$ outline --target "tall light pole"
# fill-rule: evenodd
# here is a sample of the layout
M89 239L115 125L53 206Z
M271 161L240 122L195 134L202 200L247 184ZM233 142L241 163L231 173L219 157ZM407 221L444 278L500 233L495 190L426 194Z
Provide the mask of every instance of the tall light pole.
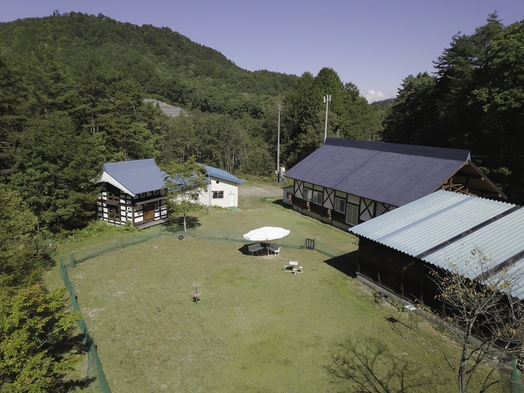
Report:
M328 114L328 105L330 101L331 103L331 95L327 95L323 97L323 101L326 105L325 121L324 144L327 138L327 132Z
M278 122L277 141L277 182L281 183L280 163L280 118L281 106L279 103L278 108Z

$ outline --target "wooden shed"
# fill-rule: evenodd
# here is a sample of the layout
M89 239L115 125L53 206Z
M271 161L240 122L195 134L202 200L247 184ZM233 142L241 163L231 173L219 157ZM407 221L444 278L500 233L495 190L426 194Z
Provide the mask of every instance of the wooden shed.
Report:
M454 263L458 270L464 277L482 284L490 279L488 275L479 276L478 268L471 259L471 251L478 248L488 257L489 271L495 273L503 267L509 269L508 274L517 280L513 285L511 295L520 299L524 298L524 211L521 206L442 190L440 190L393 211L351 228L349 231L359 237L359 252L358 273L378 286L409 301L419 301L433 308L441 307L434 298L439 293L429 274L431 270L450 272L450 263Z

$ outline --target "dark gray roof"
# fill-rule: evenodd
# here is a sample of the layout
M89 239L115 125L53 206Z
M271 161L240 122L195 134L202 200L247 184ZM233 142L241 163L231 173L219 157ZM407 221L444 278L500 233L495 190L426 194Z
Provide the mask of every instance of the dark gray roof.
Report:
M466 150L439 148L398 144L328 138L324 145L286 172L286 177L307 182L395 206L400 206L425 196L439 188L451 176L470 160L470 153Z
M135 194L158 190L164 186L164 178L165 174L156 164L154 159L145 159L141 160L128 161L103 164L102 171L107 173L125 187Z

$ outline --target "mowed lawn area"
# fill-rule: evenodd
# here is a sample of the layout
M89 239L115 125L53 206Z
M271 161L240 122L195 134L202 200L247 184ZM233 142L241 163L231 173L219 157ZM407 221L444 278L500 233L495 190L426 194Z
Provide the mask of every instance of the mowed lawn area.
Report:
M163 237L117 251L110 252L84 262L69 272L88 328L96 343L106 376L113 392L333 392L355 387L351 380L344 377L347 364L358 364L356 354L346 350L348 342L371 349L362 355L371 362L381 346L385 352L377 359L375 373L384 379L393 367L408 365L410 372L404 376L406 383L419 386L405 390L411 392L447 392L455 390L455 379L441 355L440 350L452 353L458 349L440 333L421 320L412 321L391 304L374 302L373 291L345 272L354 262L357 246L352 235L302 215L263 197L243 211L214 209L208 214L199 214L196 234L227 230L233 233L244 233L259 226L282 226L292 231L288 237L277 241L282 247L280 255L246 255L242 242L229 240L208 240L187 235L181 241L177 236ZM285 245L303 244L307 236L341 251L336 258L314 251ZM304 272L296 275L281 270L291 260L298 261ZM201 299L198 305L191 300L194 283L199 283ZM392 323L388 317L394 317L402 322Z

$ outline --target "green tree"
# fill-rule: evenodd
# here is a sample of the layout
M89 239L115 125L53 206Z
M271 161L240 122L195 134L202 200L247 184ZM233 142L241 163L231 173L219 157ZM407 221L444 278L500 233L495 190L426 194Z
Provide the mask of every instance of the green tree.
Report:
M46 252L40 252L37 248L37 218L29 209L24 201L15 191L8 189L6 185L0 184L0 203L2 207L0 214L0 248L0 286L5 288L28 285L40 282L44 269L49 268L52 262Z
M142 96L138 84L131 80L125 80L118 83L116 87L117 90L113 98L114 102L112 113L112 117L108 124L107 135L109 144L110 154L108 160L120 161L156 157L157 153L155 149L155 138L152 132L148 127L148 118L142 115L140 109L142 105Z
M435 78L426 72L418 74L416 77L410 75L404 79L398 94L385 121L383 136L384 141L388 142L397 143L425 145L445 145L445 140L434 140L433 135L434 129L437 119L437 115L435 103Z
M364 140L371 140L378 141L382 140L382 119L381 114L370 105L365 98L361 96L357 87L351 83L346 83L344 87L343 104L343 111L340 117L338 128L333 130L333 136L342 137L347 139Z
M22 103L26 94L26 87L22 80L22 74L10 67L2 57L0 57L0 142L5 142L12 139L12 136L21 129L25 119L21 111Z
M187 232L187 216L189 212L202 208L202 204L199 200L201 196L207 189L209 181L205 167L198 163L193 157L181 164L173 162L167 163L161 166L165 174L165 187L167 191L168 199L168 211L171 217L175 214L182 214L184 231Z
M509 26L491 40L489 47L481 59L482 67L476 70L476 82L471 95L471 106L475 108L478 127L476 137L472 142L476 152L488 157L481 160L483 165L492 168L491 177L499 183L505 184L510 198L520 203L524 201L524 166L521 155L524 148L524 114L522 110L524 103L524 22L519 22ZM507 170L494 170L498 168L507 168ZM507 176L499 176L506 172Z
M63 112L55 112L42 119L31 121L24 132L24 137L20 140L11 182L34 214L38 217L40 225L54 231L64 228L74 228L85 224L94 214L94 204L98 196L98 191L93 182L102 164L102 158L98 152L92 135L83 131L77 132L70 117Z
M161 162L184 162L192 156L198 155L200 143L195 131L195 116L190 117L185 115L181 115L174 118L170 118L166 120L161 129L160 134L157 140L157 144L160 154L159 158Z
M61 61L57 49L47 43L43 43L34 48L29 65L29 72L27 75L27 81L31 89L27 103L30 113L34 116L46 117L55 111L65 111L74 107L77 100L77 90L65 66Z
M68 340L81 316L77 313L66 312L65 288L61 288L48 293L40 283L29 287L21 288L15 291L8 291L4 288L0 289L0 391L16 393L38 393L66 391L64 377L73 370L82 357L81 340ZM63 345L69 342L69 346Z
M112 98L115 83L120 79L118 74L103 61L98 53L86 51L83 55L78 57L78 61L75 65L76 70L75 77L79 92L79 105L74 109L75 117L78 117L81 124L93 134L103 132L107 132L109 120L114 106Z
M204 117L204 122L199 124L203 129L199 130L202 143L202 154L200 158L201 162L224 169L229 172L233 172L246 159L249 142L249 137L239 121L225 115L210 114Z

